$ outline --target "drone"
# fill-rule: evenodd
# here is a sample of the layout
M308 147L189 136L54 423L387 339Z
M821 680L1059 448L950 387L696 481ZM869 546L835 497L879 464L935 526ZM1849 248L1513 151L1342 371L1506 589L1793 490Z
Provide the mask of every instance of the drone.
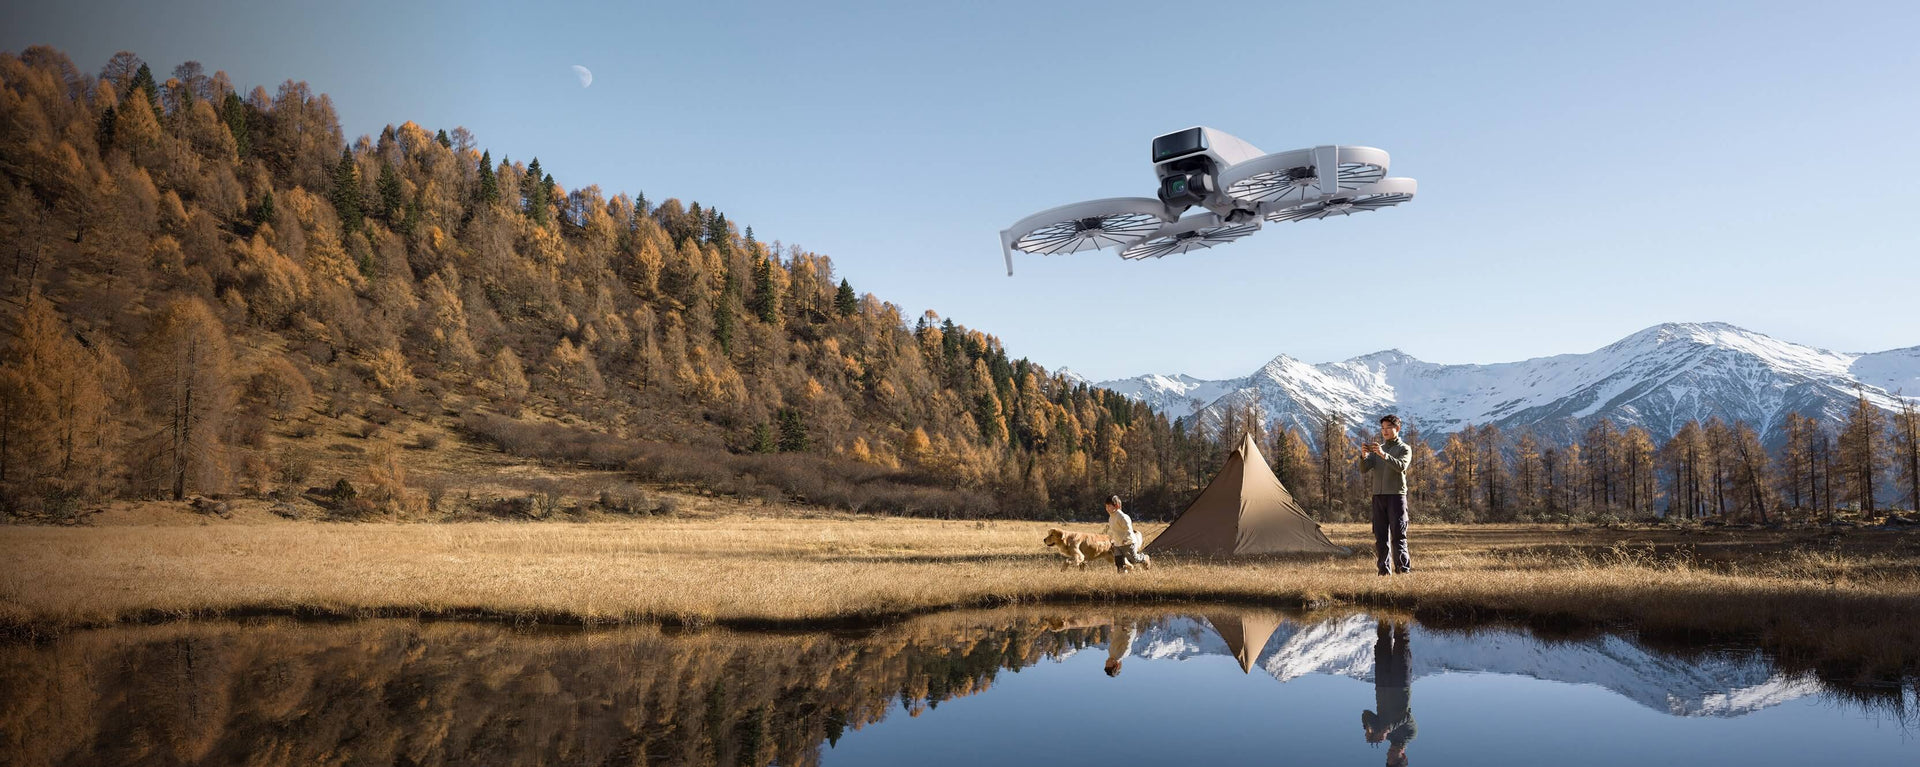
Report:
M1049 256L1116 247L1122 259L1137 260L1190 252L1236 241L1258 231L1264 223L1321 219L1394 206L1413 198L1417 185L1414 179L1388 177L1389 153L1373 147L1328 145L1267 154L1242 139L1203 125L1160 136L1152 141L1152 157L1159 186L1156 198L1122 197L1081 202L1050 209L1024 218L1000 233L1009 276L1013 274L1013 252ZM1197 205L1203 211L1184 215Z

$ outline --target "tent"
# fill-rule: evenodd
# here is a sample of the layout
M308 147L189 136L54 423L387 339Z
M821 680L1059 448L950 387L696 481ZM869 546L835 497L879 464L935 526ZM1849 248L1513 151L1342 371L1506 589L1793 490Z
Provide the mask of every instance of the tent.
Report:
M1272 636L1285 621L1283 617L1277 613L1262 611L1237 611L1202 615L1203 619L1221 636L1245 673L1248 673Z
M1144 548L1150 555L1171 552L1223 556L1281 553L1313 553L1346 554L1350 551L1327 540L1316 521L1307 516L1272 471L1249 433L1208 486L1172 523Z

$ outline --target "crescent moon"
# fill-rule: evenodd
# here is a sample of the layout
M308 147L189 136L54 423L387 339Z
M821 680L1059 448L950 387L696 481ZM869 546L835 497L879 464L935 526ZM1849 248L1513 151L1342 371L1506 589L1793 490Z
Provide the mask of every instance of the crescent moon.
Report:
M583 88L590 86L593 80L593 74L588 68L578 65L574 65L571 67Z

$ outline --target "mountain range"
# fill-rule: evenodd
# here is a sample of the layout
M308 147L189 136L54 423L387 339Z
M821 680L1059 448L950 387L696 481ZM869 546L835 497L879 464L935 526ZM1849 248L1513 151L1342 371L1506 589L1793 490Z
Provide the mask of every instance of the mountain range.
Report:
M1780 672L1758 652L1709 652L1685 659L1652 651L1616 634L1562 642L1544 640L1523 629L1485 628L1469 632L1432 630L1416 623L1409 628L1410 674L1416 692L1422 678L1451 673L1483 673L1522 676L1546 681L1598 686L1665 714L1695 717L1735 717L1818 693L1823 688L1817 679ZM1376 621L1367 615L1313 623L1284 620L1261 647L1251 648L1255 666L1282 683L1311 674L1327 674L1373 682ZM1210 622L1211 618L1183 617L1142 628L1133 645L1133 655L1154 659L1235 662L1236 651Z
M1152 374L1094 383L1149 405L1171 417L1196 417L1216 425L1229 413L1253 409L1270 426L1293 427L1311 442L1321 419L1336 414L1353 427L1365 426L1384 413L1397 412L1433 442L1467 425L1496 424L1508 432L1529 431L1545 441L1569 443L1602 417L1619 427L1642 426L1657 440L1666 440L1687 421L1716 417L1751 424L1769 445L1777 444L1786 415L1799 412L1837 430L1862 394L1880 409L1896 410L1902 397L1920 397L1920 346L1861 354L1835 352L1775 338L1725 323L1661 323L1594 351L1491 364L1436 364L1391 349L1342 361L1312 364L1282 354L1244 377L1211 381L1180 374Z

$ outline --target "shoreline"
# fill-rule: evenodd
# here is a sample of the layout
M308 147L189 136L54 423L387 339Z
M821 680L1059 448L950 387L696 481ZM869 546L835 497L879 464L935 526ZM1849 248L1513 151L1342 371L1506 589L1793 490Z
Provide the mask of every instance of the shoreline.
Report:
M652 624L667 628L777 632L866 631L932 613L1026 605L1207 603L1298 610L1341 608L1392 610L1441 626L1500 621L1553 632L1610 631L1687 643L1734 641L1843 675L1881 678L1920 675L1920 537L1894 532L1624 530L1533 525L1429 525L1414 529L1415 576L1378 579L1368 554L1326 559L1195 560L1158 556L1155 569L1122 575L1097 565L1071 572L1039 545L1048 523L731 516L562 525L283 524L0 529L0 554L17 565L0 576L0 638L41 643L77 631L189 621L282 618L320 622L387 619L588 627ZM1326 530L1337 543L1355 547L1367 533L1364 525L1329 524Z

